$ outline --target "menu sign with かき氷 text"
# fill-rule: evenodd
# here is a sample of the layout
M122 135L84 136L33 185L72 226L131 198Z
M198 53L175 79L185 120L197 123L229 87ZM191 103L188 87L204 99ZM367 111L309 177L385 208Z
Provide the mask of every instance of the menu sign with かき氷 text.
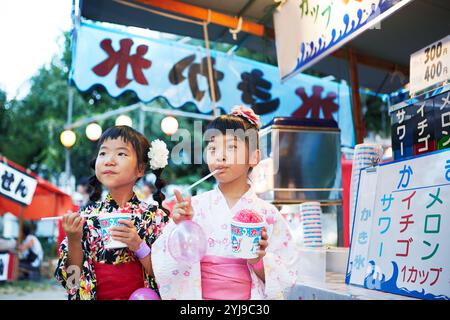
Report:
M373 186L360 184L356 202L355 221L361 222L369 213L363 209L374 207L370 213L371 227L363 229L363 223L356 224L353 233L347 275L347 283L363 286L367 288L424 299L450 299L450 244L448 237L450 229L450 150L445 149L406 160L380 165L377 169L376 189L374 198L359 196L373 190ZM358 250L358 254L352 253L357 250L361 239L367 242L367 250Z

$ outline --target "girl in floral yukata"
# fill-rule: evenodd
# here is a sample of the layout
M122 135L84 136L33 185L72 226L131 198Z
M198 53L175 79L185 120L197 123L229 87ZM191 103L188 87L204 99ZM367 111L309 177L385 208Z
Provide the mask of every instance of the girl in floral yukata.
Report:
M69 299L98 300L128 299L136 289L144 287L157 290L152 269L150 248L161 232L162 228L168 220L167 212L161 206L164 196L160 190L164 185L159 177L167 161L168 152L163 142L158 140L154 141L151 148L146 137L127 126L115 126L105 131L98 142L98 153L90 165L96 172L90 179L91 192L90 197L92 205L77 213L70 213L63 217L62 226L67 236L60 246L60 254L55 276L60 283L66 288ZM126 212L131 214L131 220L119 220L120 226L111 228L111 238L126 244L127 248L105 249L98 217L113 212ZM153 198L158 202L159 206L151 206L139 200L133 190L134 185L145 173L150 165L157 177L156 183L157 189ZM99 202L103 185L108 189L108 194L105 200ZM87 218L79 214L91 214Z
M250 108L234 107L230 115L222 115L211 122L206 132L207 140L207 162L211 172L218 170L214 175L219 185L214 190L189 198L183 198L180 192L175 190L177 202L172 213L172 218L153 246L153 269L162 299L226 299L237 300L260 299L284 299L296 280L296 268L292 265L296 255L293 238L288 225L274 206L257 197L254 191L248 182L248 175L252 168L258 164L260 156L258 131L259 125L259 118ZM263 218L265 225L259 245L258 257L251 259L234 258L232 254L230 235L230 224L233 216L245 209L255 211ZM187 219L192 219L202 227L207 239L207 252L200 262L192 263L179 262L170 255L168 249L168 236L178 223Z

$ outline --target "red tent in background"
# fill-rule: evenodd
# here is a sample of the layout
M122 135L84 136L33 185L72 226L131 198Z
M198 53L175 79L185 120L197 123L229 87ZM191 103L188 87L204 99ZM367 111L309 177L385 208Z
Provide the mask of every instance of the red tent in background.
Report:
M37 186L31 203L29 206L25 206L23 212L23 220L38 220L44 217L48 217L62 215L72 208L72 201L71 197L44 179L40 178L38 175L3 157L2 161L5 162L10 166L17 170L21 171L30 175L37 179ZM21 214L21 205L5 197L0 194L0 215L9 212L20 218Z

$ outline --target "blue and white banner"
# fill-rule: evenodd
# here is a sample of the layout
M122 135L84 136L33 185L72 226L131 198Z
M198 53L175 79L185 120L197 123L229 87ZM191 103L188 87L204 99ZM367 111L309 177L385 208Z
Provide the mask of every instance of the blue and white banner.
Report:
M381 28L380 22L385 18L412 0L289 0L274 12L274 22L278 64L281 78L286 79L308 68L366 30L372 28Z
M111 96L116 97L128 90L134 91L142 102L147 102L163 95L175 109L189 102L194 103L200 112L205 113L213 111L209 87L206 53L204 48L170 41L150 38L144 30L132 33L101 24L84 21L78 30L72 74L74 82L80 90L85 91L98 84L103 85ZM214 79L214 84L217 106L228 113L234 105L243 104L251 107L260 115L263 126L277 116L289 116L301 118L323 118L336 120L341 130L341 142L343 146L354 147L354 136L349 87L344 83L339 83L303 74L296 75L289 83L281 84L278 78L278 71L276 67L221 52L211 51Z

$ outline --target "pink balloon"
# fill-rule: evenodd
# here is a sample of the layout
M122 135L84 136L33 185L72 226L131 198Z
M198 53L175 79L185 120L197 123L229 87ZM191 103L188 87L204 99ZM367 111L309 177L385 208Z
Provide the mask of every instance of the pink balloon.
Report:
M153 290L149 288L139 288L131 294L129 300L161 300L158 294Z
M170 255L176 260L180 262L185 262L190 264L199 262L206 253L206 237L200 225L190 220L185 220L178 224L170 234L168 238L168 247Z

